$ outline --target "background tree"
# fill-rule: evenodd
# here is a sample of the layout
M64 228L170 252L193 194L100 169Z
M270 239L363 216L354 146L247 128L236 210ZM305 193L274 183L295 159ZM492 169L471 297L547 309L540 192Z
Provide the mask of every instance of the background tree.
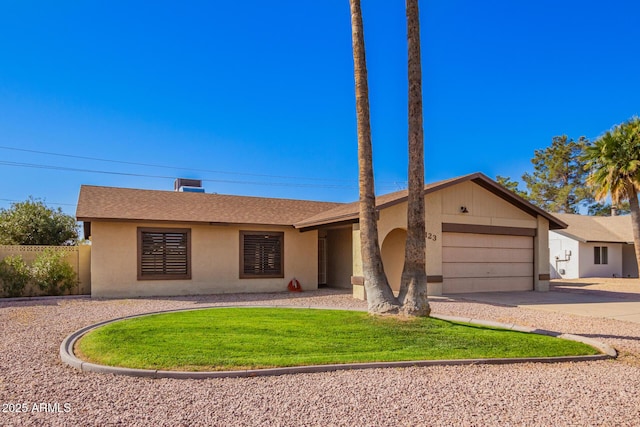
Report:
M0 209L0 244L9 245L74 245L78 237L78 226L74 218L62 212L60 208L56 210L47 207L43 201L29 197L27 201L13 203L10 209Z
M529 201L529 196L527 192L519 189L519 182L511 180L511 178L498 175L496 178L497 183L498 183L512 192Z
M594 144L587 146L583 159L586 163L585 167L589 172L587 183L592 187L598 200L603 200L610 194L612 203L617 205L624 200L629 202L636 257L638 265L640 265L640 207L638 199L638 190L640 186L640 118L634 117L628 121L618 125L596 140Z
M615 215L612 211L612 203L595 203L588 207L588 215L593 216L615 216L626 215L630 214L630 207L628 201L620 201L616 206L616 210Z
M407 33L408 47L408 148L409 154L408 177L407 236L405 244L405 257L398 300L402 303L402 310L405 314L419 316L429 316L430 310L427 295L427 277L425 268L426 252L425 225L424 180L424 147L423 124L422 91L422 81L418 0L406 0Z
M373 170L368 84L365 52L364 33L360 0L350 0L355 87L357 122L359 175L359 216L361 251L365 290L367 295L368 309L370 313L394 313L398 311L399 305L388 283L383 267L378 237Z
M543 150L535 150L533 160L534 170L533 174L525 173L522 177L527 187L529 200L545 210L556 213L577 213L580 206L591 204L594 200L592 192L585 184L587 174L581 161L581 157L589 142L585 137L580 137L577 142L565 135L554 137L550 146Z

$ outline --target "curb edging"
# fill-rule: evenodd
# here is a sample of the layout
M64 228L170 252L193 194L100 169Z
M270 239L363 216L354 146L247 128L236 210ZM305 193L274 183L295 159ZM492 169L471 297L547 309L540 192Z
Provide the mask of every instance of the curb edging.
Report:
M216 308L225 308L236 307L253 308L257 306L236 305L216 306L160 311L127 316L100 322L80 329L67 336L60 345L60 358L64 364L81 371L138 377L184 379L228 378L284 375L289 374L312 373L361 369L396 368L441 366L508 364L531 363L552 363L605 360L617 357L617 351L612 347L602 342L582 336L493 321L445 315L431 315L431 317L442 320L487 326L528 333L532 333L580 342L598 349L602 354L597 355L575 356L475 359L402 361L394 362L375 362L344 364L314 365L291 367L226 371L214 371L200 372L135 369L94 364L80 359L73 352L74 345L82 336L92 330L117 321L158 314ZM275 306L282 308L316 308L312 307ZM330 309L328 306L319 309ZM258 306L273 308L274 306Z

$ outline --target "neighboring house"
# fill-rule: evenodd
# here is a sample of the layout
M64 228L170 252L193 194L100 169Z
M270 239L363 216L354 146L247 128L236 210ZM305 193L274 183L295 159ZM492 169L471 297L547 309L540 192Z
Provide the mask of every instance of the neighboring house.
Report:
M605 217L565 214L553 214L568 225L567 229L550 231L549 236L550 258L550 266L552 278L571 279L593 277L638 277L638 269L633 241L633 236L630 215Z
M86 236L92 240L92 297L118 297L285 291L290 280L296 277L306 291L322 285L345 288L361 284L362 273L358 223L358 203L345 204L268 198L87 186L81 186L76 218L84 223ZM547 290L549 277L548 231L566 227L564 223L502 187L484 175L477 173L425 186L427 241L427 270L430 295L476 291ZM377 197L379 237L384 266L391 285L397 291L403 263L406 232L407 190Z

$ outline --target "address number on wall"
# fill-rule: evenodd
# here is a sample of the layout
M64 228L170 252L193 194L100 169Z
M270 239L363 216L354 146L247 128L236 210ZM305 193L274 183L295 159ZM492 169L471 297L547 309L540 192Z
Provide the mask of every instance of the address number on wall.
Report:
M437 235L433 233L427 232L426 235L426 239L434 241L437 241Z

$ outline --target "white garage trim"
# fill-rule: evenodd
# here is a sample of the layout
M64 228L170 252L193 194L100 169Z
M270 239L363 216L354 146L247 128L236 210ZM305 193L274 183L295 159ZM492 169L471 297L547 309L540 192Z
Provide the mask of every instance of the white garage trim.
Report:
M532 236L522 232L518 235L453 232L443 232L443 293L506 291L532 290L534 285L534 240Z

